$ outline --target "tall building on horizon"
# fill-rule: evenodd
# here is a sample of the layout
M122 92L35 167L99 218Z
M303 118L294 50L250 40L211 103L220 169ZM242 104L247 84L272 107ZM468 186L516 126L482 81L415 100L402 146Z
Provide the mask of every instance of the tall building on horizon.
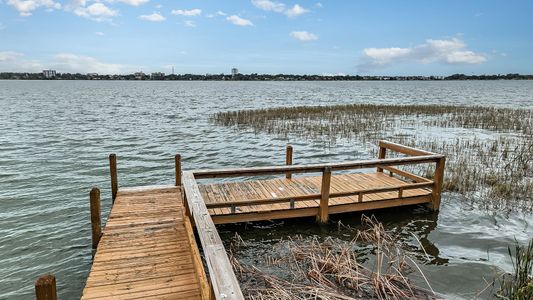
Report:
M47 70L43 70L42 73L45 78L54 78L56 75L56 70L53 70L49 69Z
M231 71L231 75L233 76L237 76L235 75L239 74L238 69L236 68L232 68Z

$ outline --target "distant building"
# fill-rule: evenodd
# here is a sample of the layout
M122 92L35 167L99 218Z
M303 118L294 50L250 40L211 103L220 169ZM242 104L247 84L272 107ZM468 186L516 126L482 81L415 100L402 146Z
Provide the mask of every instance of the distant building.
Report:
M86 74L88 79L97 79L99 78L99 74L97 73L88 73Z
M239 73L239 72L237 68L232 68L231 71L231 75L234 76L238 75Z
M43 70L42 73L45 78L55 78L56 74L56 70Z
M142 80L145 76L145 74L141 71L142 72L138 72L134 73L134 75L135 79L140 80Z
M166 73L159 72L155 72L151 74L151 80L164 80L165 74Z

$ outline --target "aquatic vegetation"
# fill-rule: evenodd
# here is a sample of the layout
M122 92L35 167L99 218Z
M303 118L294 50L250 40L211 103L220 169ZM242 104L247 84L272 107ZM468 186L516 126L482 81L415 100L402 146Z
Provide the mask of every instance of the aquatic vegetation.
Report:
M333 146L341 139L356 143L367 143L373 146L368 148L374 150L378 140L385 139L411 146L445 154L447 161L444 186L445 190L463 193L474 199L481 199L480 203L489 208L504 209L522 208L529 210L533 209L533 110L474 106L432 105L404 105L348 104L350 105L290 107L220 112L211 116L211 121L217 124L243 130L251 130L255 133L266 133L291 139L300 138L322 143L326 146ZM432 168L413 170L421 175L432 175ZM372 151L370 155L375 157L377 153Z
M366 229L354 231L348 228L354 234L354 238L350 241L335 240L330 237L320 240L315 237L310 240L299 238L285 241L284 245L285 251L278 256L265 258L266 262L278 271L274 274L240 262L231 255L233 266L239 278L245 296L249 299L378 299L433 299L437 297L427 282L429 290L414 285L407 275L416 271L425 278L415 262L399 248L396 238L385 231L382 225L373 218L363 217L362 221ZM373 253L371 261L366 261L360 257L359 251L363 247L371 247ZM242 247L244 242L236 235L229 254L234 254Z
M496 293L496 297L500 299L507 299L520 300L533 299L533 238L527 247L521 246L517 243L516 243L514 251L514 256L510 246L508 249L513 265L513 274L504 274L501 280L500 286L500 290Z

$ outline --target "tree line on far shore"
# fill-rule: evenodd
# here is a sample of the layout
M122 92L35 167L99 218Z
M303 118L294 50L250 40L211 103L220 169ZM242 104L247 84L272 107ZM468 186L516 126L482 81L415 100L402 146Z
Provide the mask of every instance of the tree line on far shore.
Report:
M28 73L2 72L0 75L0 80L150 80L173 81L222 81L226 80L243 81L343 81L361 81L400 80L533 80L533 75L524 75L515 73L491 75L475 75L455 74L448 76L372 76L350 75L305 75L283 74L238 74L234 75L224 74L171 74L167 75L160 73L148 74L140 73L120 75L108 75L72 73L58 73L52 77L47 77L42 73Z

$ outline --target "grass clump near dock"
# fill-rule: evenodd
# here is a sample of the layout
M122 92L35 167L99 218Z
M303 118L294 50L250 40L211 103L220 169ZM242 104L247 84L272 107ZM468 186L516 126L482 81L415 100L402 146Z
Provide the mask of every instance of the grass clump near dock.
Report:
M508 250L513 264L513 274L504 274L501 280L500 289L496 294L497 299L503 299L522 300L533 299L533 238L527 247L521 246L516 242L514 253L509 246Z
M414 261L399 248L395 237L386 232L381 224L374 219L363 217L364 230L352 231L355 235L352 241L341 241L329 237L322 240L314 237L310 241L302 238L292 239L281 244L284 250L274 257L266 257L264 263L268 265L269 272L262 270L253 265L249 265L239 262L233 256L243 244L238 236L230 248L230 256L235 270L247 299L267 300L274 299L329 299L333 300L358 299L436 299L437 297L427 282L428 289L421 288L412 283L408 275L416 272L425 280L424 276ZM359 251L366 247L370 247L373 254L370 260L360 257Z
M326 147L333 146L341 140L356 143L365 143L372 144L368 148L374 151L378 140L383 139L447 155L444 189L469 195L473 199L483 199L482 204L497 209L533 209L533 110L476 106L349 104L346 105L290 107L220 112L211 117L212 122L240 130L271 134L288 139L298 138L323 143ZM421 175L432 175L432 169L420 169L415 171ZM375 158L377 152L369 153Z

